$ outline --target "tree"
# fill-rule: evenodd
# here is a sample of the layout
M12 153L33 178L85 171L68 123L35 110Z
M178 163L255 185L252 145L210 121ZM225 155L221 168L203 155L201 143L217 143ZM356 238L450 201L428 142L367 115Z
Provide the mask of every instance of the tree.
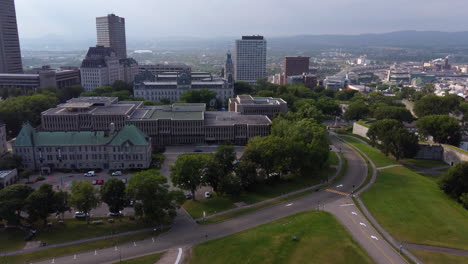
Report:
M21 220L21 213L25 211L27 205L26 200L29 195L35 190L30 187L25 185L18 184L14 184L6 187L0 190L0 218L6 220L9 225L16 225L20 224Z
M215 154L210 156L207 160L206 166L204 170L203 179L203 183L208 185L212 187L215 192L217 192L220 190L219 186L223 183L225 178L229 177L233 173L234 167L234 162L236 159L236 154L232 145L219 145Z
M109 211L113 213L117 213L126 207L127 201L125 194L125 183L118 179L114 178L110 178L110 179L106 181L100 190L101 200L108 205Z
M56 211L56 204L57 202L54 190L52 185L48 184L42 184L38 189L34 191L28 196L26 201L27 205L27 211L29 219L32 223L38 220L42 220L44 222L44 226L46 226L48 216Z
M182 94L180 97L181 100L186 102L187 103L204 103L208 106L210 106L211 101L216 99L217 93L214 91L207 89L202 89L200 90L190 90Z
M172 182L177 186L182 189L190 191L192 195L192 199L195 200L195 190L203 183L202 177L207 163L208 155L200 154L185 154L179 156L175 163L170 168Z
M430 135L433 139L433 141L442 144L448 144L456 146L459 146L461 139L461 128L458 120L454 118L447 115L429 115L421 118L417 121L416 125L420 134L427 139Z
M10 154L12 155L7 155L0 158L0 170L9 170L17 168L20 168L22 164L22 157L14 154Z
M171 104L171 103L170 99L164 97L160 99L161 104L167 105Z
M422 92L427 95L428 94L432 94L434 93L436 89L435 90L435 85L431 83L427 83L429 84L425 84L421 89Z
M346 90L342 91L338 91L335 95L335 99L343 101L347 101L352 99L358 92L359 91L353 90Z
M127 91L133 94L133 85L130 84L126 82L121 80L116 80L112 85L113 92L114 91Z
M136 216L138 216L145 221L151 223L159 225L170 223L176 215L176 209L184 202L184 196L182 192L176 190L174 191L169 191L169 187L167 184L167 179L155 169L135 173L129 180L127 191L127 196L136 201L134 207Z
M374 146L378 146L383 151L385 155L391 154L398 160L401 158L409 158L414 157L417 153L419 149L418 138L415 134L405 129L402 124L398 120L390 119L384 119L376 122L371 125L367 134L371 141Z
M398 120L402 122L412 122L414 119L410 111L403 107L391 106L384 105L384 106L379 107L375 110L374 115L374 116L377 120L388 119L393 119Z
M87 222L89 225L89 214L91 210L95 208L100 204L100 200L98 190L94 188L90 182L79 180L81 181L73 181L71 187L70 186L71 193L69 198L69 202L72 207L81 212L85 213Z
M57 95L60 101L60 102L64 102L70 99L78 97L84 92L84 89L79 85L76 85L72 86L68 86L61 89L58 89L58 93Z
M55 211L57 215L61 215L61 218L64 219L64 213L68 211L71 211L71 209L68 202L69 198L69 193L66 191L61 190L57 192L55 192Z
M370 111L368 106L367 105L363 100L359 100L351 103L346 111L345 110L344 116L345 120L358 120L366 118L369 114Z
M237 95L248 94L252 94L254 91L253 87L247 82L241 81L236 81L234 84L234 93L237 97Z
M34 172L32 169L24 169L21 173L20 171L21 178L27 179L29 183L30 177Z
M463 162L457 164L449 169L447 173L444 175L439 184L440 188L447 194L451 197L462 203L468 210L468 176L467 178L468 172L468 162Z
M464 99L456 95L447 95L442 97L432 94L423 97L418 101L415 102L414 107L414 112L418 117L422 117L428 115L446 115L454 112L458 110L460 104Z
M236 166L235 171L236 174L239 178L241 187L244 189L247 189L253 185L254 185L257 179L257 169L255 163L252 162L247 159L241 158L241 159L238 165Z
M338 116L341 115L341 111L342 113L340 106L331 98L327 97L323 97L318 99L315 105L320 110L326 115Z

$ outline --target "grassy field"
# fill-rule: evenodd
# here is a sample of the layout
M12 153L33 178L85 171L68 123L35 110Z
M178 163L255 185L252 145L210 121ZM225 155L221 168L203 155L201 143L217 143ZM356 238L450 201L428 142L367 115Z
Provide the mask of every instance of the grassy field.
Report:
M468 264L468 257L446 254L432 252L424 251L420 251L412 250L411 252L419 259L425 263L426 264Z
M97 249L111 247L117 244L120 244L144 239L156 235L152 232L146 232L133 235L118 237L110 239L99 240L99 241L83 243L69 246L48 249L17 255L0 258L0 263L19 264L28 263L46 259L54 258L62 256L74 254L80 252L91 251Z
M193 248L192 256L189 263L260 263L268 264L275 263L374 263L331 214L324 212L310 211L287 217L246 231L198 245ZM293 235L297 237L297 241L292 240Z
M216 194L211 198L194 201L190 200L186 201L183 206L186 211L194 218L199 218L203 217L203 211L205 211L207 216L212 214L230 209L235 208L234 203L239 202L247 204L251 204L266 200L275 197L318 184L325 180L336 172L336 168L330 168L310 177L292 177L289 179L270 184L259 184L253 188L255 192L244 192L238 197L233 197L217 196Z
M423 169L430 169L444 166L448 166L448 164L442 161L438 160L430 160L412 159L403 159L402 161L407 163L413 166Z
M362 151L372 160L378 168L396 164L398 164L398 162L386 156L382 153L374 148L364 143L359 140L352 137L346 136L342 136L345 140L361 150Z
M113 233L120 233L135 230L143 229L146 226L134 221L130 221L127 216L119 220L116 219L114 223L107 222L107 218L92 218L91 221L98 220L103 220L103 223L98 225L87 225L84 220L72 219L66 219L64 224L58 224L56 219L50 220L54 226L45 228L40 225L36 237L34 237L32 241L38 241L45 242L48 244L53 244L88 238L109 235ZM26 242L23 239L26 234L20 231L2 231L0 234L0 245L1 251L8 251L17 250L23 248Z
M337 155L337 153L335 152L330 151L329 153L328 164L331 165L335 165L335 166L339 165L339 161Z
M154 254L141 257L127 260L119 262L115 262L114 264L153 264L157 262L163 255L165 253L156 253L158 254Z
M398 240L415 243L456 248L468 249L468 211L459 204L444 194L438 187L435 182L416 173L405 167L396 167L380 171L375 184L360 196L368 209L381 225Z

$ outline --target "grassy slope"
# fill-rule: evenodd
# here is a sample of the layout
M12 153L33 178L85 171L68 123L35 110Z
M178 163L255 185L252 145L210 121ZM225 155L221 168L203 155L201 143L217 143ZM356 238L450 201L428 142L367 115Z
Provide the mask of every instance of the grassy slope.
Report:
M375 164L378 168L396 164L398 164L399 163L394 160L389 158L379 151L355 138L345 136L344 139L360 149L361 150L368 155L369 158L372 159Z
M412 159L406 159L402 160L414 166L418 167L422 169L428 169L440 167L444 166L448 166L448 164L442 161L438 160L430 160Z
M158 254L154 254L137 258L127 260L120 262L116 262L113 264L118 264L116 263L123 264L153 264L155 263L162 257L163 253L156 253Z
M432 252L412 250L411 252L422 261L426 264L468 264L468 257L446 254Z
M418 174L405 167L396 167L380 171L375 184L360 197L372 214L382 226L398 240L409 242L456 248L468 249L468 211L459 204L452 200L442 192L434 181ZM346 137L346 140L362 150L375 162L378 167L387 165L396 162L388 157L377 155L378 151L366 146L360 142Z
M113 224L107 222L107 218L92 218L92 220L90 221L102 219L104 224L96 225L87 225L84 220L70 219L66 219L64 225L58 224L56 219L49 221L53 223L53 226L48 228L40 227L36 237L34 237L33 241L38 241L45 242L49 244L53 244L88 238L109 235L113 233L120 233L144 228L145 226L134 221L131 221L126 217L120 221L116 219ZM25 244L23 238L26 234L20 231L12 232L14 231L6 232L2 231L0 234L0 251L6 251L17 250L23 248Z
M215 196L209 199L203 199L195 201L190 200L185 202L183 206L192 217L197 218L203 217L203 210L208 215L227 210L235 207L234 202L243 202L247 204L251 204L272 198L284 194L315 185L327 179L327 176L332 176L336 171L335 167L325 170L312 177L296 177L280 182L272 184L260 184L256 186L252 192L243 192L238 198Z
M268 263L373 263L370 259L333 216L325 212L310 211L291 216L239 233L230 236L200 244L193 249L192 257L189 263ZM300 241L292 241L292 236L297 236Z

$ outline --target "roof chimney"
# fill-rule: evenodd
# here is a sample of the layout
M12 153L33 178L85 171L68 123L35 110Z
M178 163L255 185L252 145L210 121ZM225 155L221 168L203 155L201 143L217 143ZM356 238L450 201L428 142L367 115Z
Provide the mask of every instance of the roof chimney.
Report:
M112 135L114 134L115 130L115 125L112 121L112 123L110 123L109 130L109 134Z

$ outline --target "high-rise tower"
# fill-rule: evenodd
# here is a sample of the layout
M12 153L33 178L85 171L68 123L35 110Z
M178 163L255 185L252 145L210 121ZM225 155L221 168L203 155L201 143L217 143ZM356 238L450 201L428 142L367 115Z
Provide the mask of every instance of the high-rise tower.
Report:
M14 0L0 0L0 73L21 73L23 72L21 55L17 24L15 7Z
M125 23L125 19L114 14L109 14L108 16L96 18L97 40L97 45L107 47L113 48L118 58L126 58L127 56L126 44Z
M234 84L234 66L231 55L230 51L228 51L226 61L224 67L224 77L227 81L229 88L233 88Z
M263 36L243 36L241 40L236 40L235 43L234 64L235 68L234 75L235 80L240 81L245 81L255 85L257 79L266 77L266 57L267 43Z

